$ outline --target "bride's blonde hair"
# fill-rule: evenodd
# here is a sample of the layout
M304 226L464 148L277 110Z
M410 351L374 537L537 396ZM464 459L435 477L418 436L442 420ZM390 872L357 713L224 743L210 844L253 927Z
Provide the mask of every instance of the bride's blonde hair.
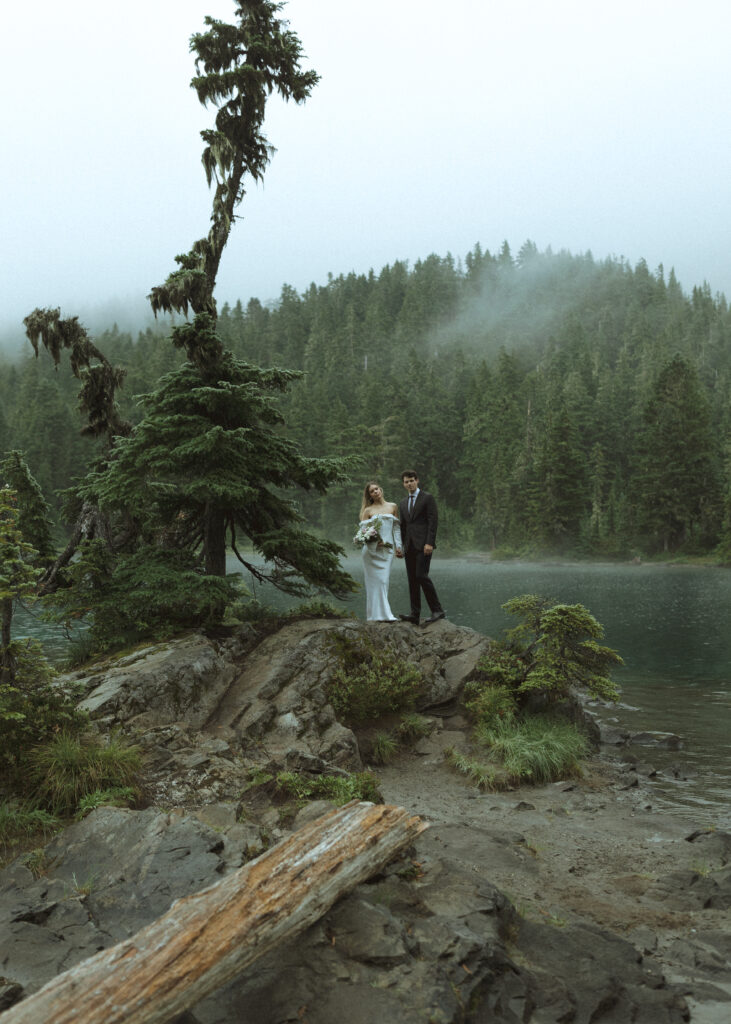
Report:
M369 491L372 486L382 486L376 481L369 481L365 486L364 490L363 501L361 507L359 519L363 520L368 507L373 504L373 500L370 495Z

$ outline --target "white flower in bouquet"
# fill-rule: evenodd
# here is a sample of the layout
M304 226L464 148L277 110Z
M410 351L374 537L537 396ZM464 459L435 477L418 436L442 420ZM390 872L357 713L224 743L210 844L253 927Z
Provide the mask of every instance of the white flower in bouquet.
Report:
M378 542L379 546L391 549L393 544L382 540L381 535L381 519L375 516L363 523L359 527L352 541L356 547L361 547L365 544L374 541Z

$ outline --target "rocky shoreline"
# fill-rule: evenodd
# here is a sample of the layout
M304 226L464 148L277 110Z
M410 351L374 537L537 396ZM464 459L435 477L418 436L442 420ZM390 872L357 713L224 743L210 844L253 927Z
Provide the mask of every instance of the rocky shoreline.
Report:
M431 826L404 858L356 889L306 932L260 959L246 974L191 1009L178 1024L226 1024L246 1018L264 1024L304 1021L314 1024L389 1022L615 1022L723 1024L731 1017L731 938L727 927L731 897L731 836L700 822L697 828L653 805L652 780L627 747L609 746L592 760L584 779L486 794L455 774L444 761L445 748L467 744L469 727L459 708L460 691L488 642L483 636L443 621L429 629L310 619L290 623L265 638L248 626L219 639L197 635L139 651L82 675L87 705L101 731L120 729L144 746L147 768L146 809L100 808L59 835L31 860L22 856L0 873L0 1008L6 1008L80 960L127 937L167 910L173 900L207 886L329 808L320 802L300 807L275 797L268 776L285 768L316 774L359 771L368 766L368 734L357 735L337 722L322 690L333 668L333 637L366 635L375 643L386 641L422 669L430 682L420 711L431 721L431 733L376 772L383 800L419 814Z

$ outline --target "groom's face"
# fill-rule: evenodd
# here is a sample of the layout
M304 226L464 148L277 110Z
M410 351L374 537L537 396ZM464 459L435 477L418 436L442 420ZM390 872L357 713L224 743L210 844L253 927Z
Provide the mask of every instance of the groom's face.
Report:
M406 489L410 494L415 492L418 488L419 482L417 477L403 477L403 484Z

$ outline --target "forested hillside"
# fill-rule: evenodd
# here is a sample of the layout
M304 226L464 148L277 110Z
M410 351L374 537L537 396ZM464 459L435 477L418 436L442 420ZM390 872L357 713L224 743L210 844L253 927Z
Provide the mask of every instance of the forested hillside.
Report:
M433 254L410 267L401 261L369 274L340 276L300 294L287 286L271 309L255 300L220 310L218 333L236 356L257 364L305 371L281 402L288 430L307 456L354 455L361 461L351 487L334 487L327 498L305 498L310 522L343 543L352 535L363 483L372 476L383 482L389 499L401 498L400 471L413 466L441 502L441 546L457 551L477 547L506 552L633 556L665 551L693 554L731 549L729 440L731 436L731 318L726 301L703 286L686 295L673 276L620 260L544 252L527 242L514 257L506 244L497 256L476 247L462 262ZM29 357L2 368L0 449L20 448L49 498L83 470L94 443L79 436L75 381L67 369ZM159 332L146 331L135 340L113 329L94 339L111 362L127 367L123 412L134 421L141 414L132 399L181 362L162 325Z

